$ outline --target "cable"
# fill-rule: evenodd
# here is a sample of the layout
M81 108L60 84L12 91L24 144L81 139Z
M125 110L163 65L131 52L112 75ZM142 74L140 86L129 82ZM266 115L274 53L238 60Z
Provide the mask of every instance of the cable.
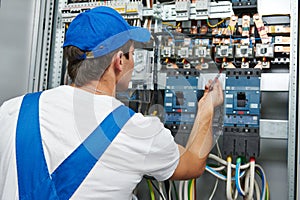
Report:
M226 179L227 181L227 176L225 176L222 174L221 174L210 167L208 166L206 166L205 170L206 168L206 172L207 171L218 178L225 181ZM244 176L245 174L244 170L240 175L240 178ZM233 177L232 176L231 181L235 181L235 177Z
M259 186L256 180L254 183L255 188L254 186L256 193L256 199L259 200L261 199Z
M194 185L195 179L191 179L190 181L189 179L188 188L188 195L189 193L188 198L189 200L193 200L195 198L193 197Z
M169 179L169 184L168 197L169 200L172 200L172 194L171 196L172 192L171 194L172 188L171 182Z
M227 200L232 200L231 189L231 158L229 155L227 158L227 173L226 188L226 194Z
M147 179L148 187L150 192L150 196L151 200L155 200L155 195L153 190L152 183L149 179Z
M212 192L209 198L209 200L213 200L212 199L216 191L218 185L219 179L217 178Z
M214 25L210 24L209 19L206 19L207 25L212 28L214 28L218 26L224 22L226 20L231 19L229 18L225 18L223 19L219 22L215 24Z
M262 196L261 196L263 200L266 198L266 187L267 183L266 178L264 171L260 165L256 164L255 163L255 167L259 170L262 181Z
M182 200L182 194L184 181L180 181L179 184L179 190L178 197L179 195L179 200Z
M229 200L234 200L238 198L238 195L242 195L247 200L251 200L256 197L257 200L269 200L269 189L264 170L261 166L255 163L255 158L250 158L249 162L242 165L242 159L237 157L236 165L232 164L232 159L229 155L226 161L212 154L209 154L209 158L214 160L218 162L217 164L206 165L205 170L217 178L213 191L209 198L211 200L213 197L218 183L218 179L226 181L226 198ZM261 189L255 178L255 173L257 173L261 179ZM225 168L227 165L227 170L226 175L221 173ZM232 169L235 169L235 173L232 177ZM222 164L221 167L217 165ZM243 179L243 185L241 182Z
M250 171L248 170L245 177L244 185L244 189L245 195L248 195L249 191L249 185Z
M150 180L150 181L153 186L159 194L160 195L160 199L161 197L163 200L167 200L166 199L164 196L162 191L153 183L151 179Z
M184 197L183 195L184 199L184 200L188 200L188 181L186 181L188 180L184 181Z
M250 158L250 180L249 193L246 198L247 200L251 200L253 198L254 186L255 166L255 160L254 158Z
M226 166L227 166L227 162L224 160L213 154L209 154L209 157L207 158L213 159L218 162ZM245 169L249 167L250 165L250 163L246 163L246 164L240 166L240 169ZM237 166L233 164L232 165L231 163L231 167L234 168Z
M224 167L226 166L221 166L217 167L212 167L210 168L216 171L221 171L226 168Z
M170 181L172 182L173 189L174 188L176 199L177 200L179 199L178 194L175 183L174 181Z
M242 188L241 187L239 175L240 175L240 169L241 159L242 158L238 157L236 163L236 170L235 177L237 190L240 195L245 196L245 194Z
M160 182L158 182L159 187L159 191L161 195L160 196L160 200L163 199L161 200L165 200L165 198L163 194L163 190L162 183Z

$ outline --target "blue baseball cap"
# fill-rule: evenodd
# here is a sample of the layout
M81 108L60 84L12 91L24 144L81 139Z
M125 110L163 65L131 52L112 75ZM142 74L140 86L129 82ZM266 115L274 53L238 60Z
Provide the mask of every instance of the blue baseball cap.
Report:
M70 24L66 33L65 43L64 41L63 47L70 46L75 46L84 51L90 52L88 57L94 57L92 58L103 56L117 49L122 46L127 42L131 40L138 42L148 42L150 39L150 33L147 29L139 27L131 26L127 23L125 19L115 10L109 7L104 6L100 6L84 12L79 14Z

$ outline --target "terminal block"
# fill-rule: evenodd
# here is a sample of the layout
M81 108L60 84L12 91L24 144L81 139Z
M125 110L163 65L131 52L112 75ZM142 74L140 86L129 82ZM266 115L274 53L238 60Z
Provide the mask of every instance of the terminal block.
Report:
M232 45L220 45L216 46L216 58L225 58L223 57L229 58L233 58L233 49L234 49Z
M253 58L253 47L251 47L247 45L236 45L235 48L235 58Z
M166 4L165 6L164 4L161 10L157 16L162 16L161 17L164 22L165 21L176 21L177 17L176 19L176 14L175 5L173 4ZM156 5L155 3L154 5ZM158 18L160 17L156 17Z
M125 19L138 19L142 20L143 16L142 15L142 10L143 6L142 3L137 1L138 2L131 2L127 3L126 8L126 12L124 16Z
M235 46L235 57L237 60L241 60L241 68L249 68L249 60L254 58L254 51L253 47L252 47L248 45L241 45L239 44Z
M259 61L257 66L260 68L270 68L270 59L274 57L274 44L256 44L256 49L255 56L262 59L263 60Z
M164 121L165 126L170 129L174 136L177 132L185 132L190 131L193 125L195 119L197 108L197 102L199 98L198 83L199 76L200 74L198 70L194 69L168 69L167 73L165 94L164 101L165 116Z
M238 156L247 158L259 156L260 142L259 131L259 127L261 100L260 88L261 70L252 68L246 69L238 68L240 69L227 69L226 72L224 108L224 116L223 139L223 152L224 156L232 156L235 161Z
M190 1L185 0L183 1L176 1L175 3L176 19L178 21L185 21L189 20L190 14Z
M235 13L242 13L246 11L246 12L250 12L254 13L257 12L257 0L233 0L231 1L232 3L232 7Z
M197 0L196 3L192 3L191 6L190 20L191 19L199 20L203 19L207 19L208 18L208 14L209 2L211 1L207 0Z
M274 45L272 44L256 44L256 51L255 56L258 57L264 57L273 58L274 56Z
M224 18L231 17L233 13L232 7L232 3L229 1L211 1L209 7L209 17L212 18Z

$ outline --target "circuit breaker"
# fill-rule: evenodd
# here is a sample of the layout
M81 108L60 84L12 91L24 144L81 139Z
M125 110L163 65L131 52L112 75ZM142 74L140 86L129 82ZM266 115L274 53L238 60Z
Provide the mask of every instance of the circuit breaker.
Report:
M224 96L225 94L224 103L224 116L223 139L223 152L224 156L232 156L234 160L239 156L247 158L259 156L260 146L259 127L261 98L260 91L261 70L251 68L245 69L239 68L241 69L230 69L226 70L226 78Z
M195 118L197 110L197 102L199 98L200 90L199 92L198 87L199 71L195 69L191 69L187 70L183 69L168 69L166 80L166 85L164 101L165 116L164 123L166 127L170 129L174 136L178 131L185 132L190 132L192 128Z

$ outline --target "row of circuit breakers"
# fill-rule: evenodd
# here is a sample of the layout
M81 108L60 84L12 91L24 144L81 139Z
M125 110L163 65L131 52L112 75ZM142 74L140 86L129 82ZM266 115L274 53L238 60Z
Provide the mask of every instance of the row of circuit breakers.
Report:
M261 100L260 88L261 70L259 69L248 68L248 69L237 68L235 69L226 69L225 74L226 75L224 96L223 137L223 152L226 156L230 155L235 158L238 156L242 156L247 158L252 157L257 157L259 154L259 146L260 142L259 131L259 127ZM188 70L179 69L175 70L168 70L164 100L165 116L164 122L166 127L170 129L174 135L178 132L189 132L192 128L197 110L197 102L201 97L203 91L198 90L198 80L201 75L198 70Z
M210 68L215 68L225 76L224 107L222 119L223 156L231 155L234 159L239 156L247 158L258 156L260 147L259 124L260 119L261 97L260 88L261 72L265 70L272 70L273 66L279 65L288 68L290 47L290 28L288 23L265 23L263 17L257 13L257 0L249 0L216 1L204 0L188 0L165 1L150 3L153 1L106 1L102 2L90 1L70 0L66 6L61 10L62 21L68 25L76 15L87 10L100 5L110 6L119 12L131 25L142 26L150 30L154 39L143 49L136 49L135 58L135 68L133 73L132 88L142 90L157 90L158 79L165 79L163 87L163 98L153 100L164 106L164 113L162 119L166 127L170 129L173 135L191 132L197 110L197 102L203 94L203 90L199 89L199 80ZM154 87L150 87L144 82L150 77ZM136 100L140 97L131 98L131 100ZM142 87L136 87L141 83Z

